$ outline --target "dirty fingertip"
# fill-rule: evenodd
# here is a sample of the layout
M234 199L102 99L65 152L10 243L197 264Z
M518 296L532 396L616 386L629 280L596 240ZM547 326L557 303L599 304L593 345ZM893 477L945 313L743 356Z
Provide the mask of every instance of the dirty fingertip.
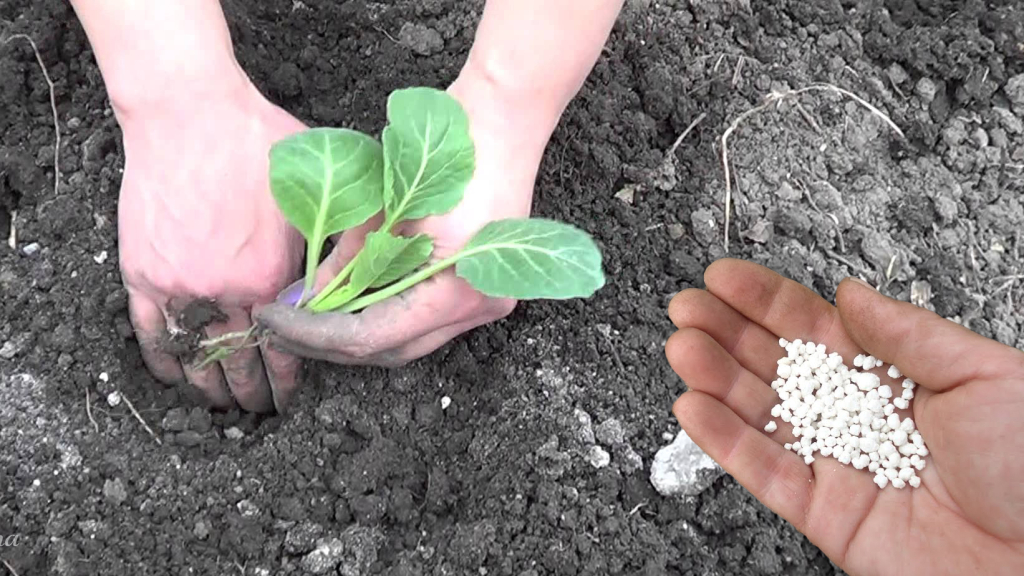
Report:
M299 372L302 362L300 358L283 352L268 341L261 347L267 376L269 381L272 395L273 405L279 413L285 414L293 396L298 387L299 379Z

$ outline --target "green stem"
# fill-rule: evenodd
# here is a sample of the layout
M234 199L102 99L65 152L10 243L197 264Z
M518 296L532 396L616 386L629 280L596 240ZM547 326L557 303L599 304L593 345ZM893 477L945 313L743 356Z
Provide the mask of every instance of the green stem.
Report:
M415 274L409 276L400 281L381 290L351 301L338 309L339 312L348 313L357 311L383 300L398 294L442 271L455 263L460 259L469 254L468 252L459 252L452 256L420 270Z
M305 305L306 308L313 311L321 312L323 310L317 310L316 307L342 284L351 274L354 268L354 264L362 251L361 249L348 263L345 267L336 277ZM387 218L382 225L377 231L380 232L390 233L391 230L398 221L397 219Z
M350 275L351 275L357 256L350 260L343 270L324 287L318 294L305 304L306 309L313 310L315 306L321 302L344 282Z

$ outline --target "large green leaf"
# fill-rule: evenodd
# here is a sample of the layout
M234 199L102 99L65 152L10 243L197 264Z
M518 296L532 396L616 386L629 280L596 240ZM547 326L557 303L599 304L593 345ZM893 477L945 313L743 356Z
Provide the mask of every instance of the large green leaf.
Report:
M477 290L489 296L519 299L564 299L590 296L604 285L605 279L602 267L602 256L595 242L586 232L567 224L552 220L536 218L532 219L507 219L489 223L476 234L457 256L456 274L466 280Z
M389 225L405 220L416 219L450 212L461 200L475 169L475 150L469 130L469 120L462 106L446 92L432 88L420 87L394 91L389 97L387 107L388 123L382 134L384 153L384 203L386 220Z
M308 245L306 276L307 289L311 287L323 244L327 237L362 224L382 209L383 173L383 146L370 136L353 130L330 128L313 128L288 137L274 144L270 152L270 182L272 194L285 218L306 238Z
M315 311L324 311L333 310L347 303L369 288L376 288L387 285L405 276L423 264L428 260L433 248L433 243L429 236L422 234L412 237L397 237L382 231L368 233L363 248L356 256L349 282L310 307Z

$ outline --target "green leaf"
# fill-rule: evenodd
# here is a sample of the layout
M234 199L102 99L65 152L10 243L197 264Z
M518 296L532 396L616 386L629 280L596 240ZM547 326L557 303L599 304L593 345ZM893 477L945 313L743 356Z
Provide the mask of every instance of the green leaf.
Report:
M311 288L323 245L327 237L362 224L382 209L383 181L383 150L381 145L370 136L353 130L330 128L313 128L288 137L274 144L270 152L270 182L272 194L285 218L305 237L308 243L306 274L306 291Z
M382 132L384 155L384 204L386 216L386 229L398 222L450 212L461 201L475 168L475 150L469 130L469 120L462 106L446 91L421 87L394 91L390 96L387 105L388 124Z
M349 282L310 307L315 311L324 311L333 310L345 304L361 294L369 288L377 288L391 283L405 276L426 262L433 249L433 243L429 236L422 234L407 238L393 236L386 232L377 231L367 234L363 249L356 256Z
M491 297L505 297L523 300L530 299L563 299L592 296L605 282L600 251L593 239L585 232L568 224L548 219L528 219L507 219L489 223L477 233L456 257L456 274L467 281L477 290Z

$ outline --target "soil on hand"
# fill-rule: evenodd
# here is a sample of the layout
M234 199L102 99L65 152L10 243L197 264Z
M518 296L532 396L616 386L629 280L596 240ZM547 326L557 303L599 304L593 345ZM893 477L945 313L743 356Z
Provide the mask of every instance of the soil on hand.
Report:
M62 135L60 195L53 196L53 130L48 89L27 42L0 46L0 235L15 238L15 248L0 249L0 536L21 534L18 546L0 548L0 555L18 574L490 574L494 575L657 574L831 575L840 572L808 541L725 476L696 498L666 498L655 492L648 477L653 454L678 428L669 408L685 387L664 361L663 343L673 330L665 311L672 294L701 283L703 268L723 255L724 193L719 137L737 116L761 103L764 95L826 82L859 94L889 116L908 136L902 142L884 121L854 101L831 92L813 92L750 116L729 140L735 178L730 254L764 264L832 298L839 279L852 274L1011 346L1024 347L1024 249L1024 9L1013 1L926 2L897 0L629 1L603 56L552 138L537 181L535 215L565 220L594 234L605 252L609 285L590 301L525 303L508 319L473 331L419 362L394 371L311 364L291 415L262 421L238 412L212 414L190 404L182 390L160 385L143 369L117 268L116 211L124 149L92 54L68 2L0 0L0 33L25 32L36 41L53 80ZM374 134L384 125L386 94L409 85L444 86L456 77L471 43L482 2L398 0L392 3L270 0L225 3L241 63L268 96L310 125L350 126ZM155 443L116 392L131 403L164 442ZM611 454L609 465L587 458L596 444ZM703 118L667 157L676 138L697 118Z

